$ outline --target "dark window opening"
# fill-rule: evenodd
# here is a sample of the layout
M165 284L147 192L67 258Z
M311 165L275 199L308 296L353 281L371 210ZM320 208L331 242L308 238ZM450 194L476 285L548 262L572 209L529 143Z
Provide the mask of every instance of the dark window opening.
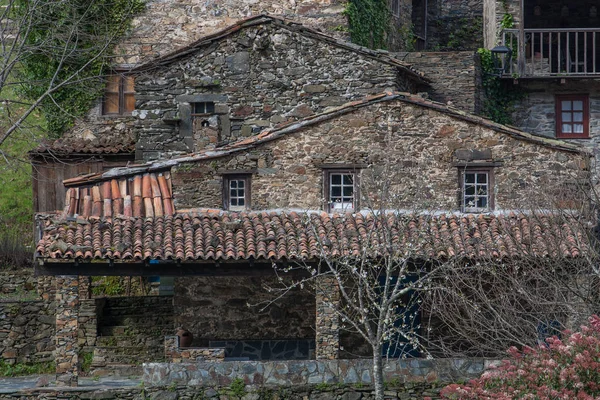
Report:
M135 108L134 77L120 74L110 75L106 77L106 86L104 94L103 104L102 115L123 115L130 114Z

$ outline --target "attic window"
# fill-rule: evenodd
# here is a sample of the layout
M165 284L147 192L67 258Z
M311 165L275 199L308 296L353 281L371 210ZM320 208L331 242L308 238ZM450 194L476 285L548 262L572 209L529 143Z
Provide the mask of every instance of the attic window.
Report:
M223 175L223 201L224 209L232 211L242 211L250 208L250 202L251 174L232 174L232 175Z
M106 87L103 102L103 115L126 115L131 113L135 108L134 77L120 74L106 76Z
M357 177L357 170L339 170L333 169L331 170L324 170L324 191L326 202L326 210L329 212L352 212L357 209L358 192Z
M193 103L192 117L193 116L205 116L214 114L215 107L214 102L195 102L197 103Z
M460 171L461 203L461 208L463 212L470 213L475 213L488 212L493 210L493 169L489 168L474 169L470 168L465 168Z

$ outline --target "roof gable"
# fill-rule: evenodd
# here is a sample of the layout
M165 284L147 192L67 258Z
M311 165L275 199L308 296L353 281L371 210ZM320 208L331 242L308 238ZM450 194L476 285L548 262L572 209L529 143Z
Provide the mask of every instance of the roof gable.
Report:
M64 184L69 187L93 184L97 182L141 174L167 170L174 166L184 163L202 161L223 157L253 148L262 144L282 138L323 122L332 120L341 116L354 112L359 109L381 103L396 101L421 107L439 112L457 119L487 128L500 134L507 135L515 139L544 146L559 151L589 155L589 151L580 146L555 139L538 136L507 126L499 124L485 118L473 115L445 105L427 100L417 96L406 93L394 93L390 92L373 96L328 109L323 113L310 116L300 120L286 123L273 128L267 129L258 134L215 149L207 150L171 159L151 162L144 164L112 169L103 173L96 173L65 180Z
M132 72L140 72L172 63L191 55L244 29L260 25L270 24L279 28L288 30L299 34L364 56L374 60L396 67L408 77L421 83L428 83L429 81L424 74L418 71L410 65L395 58L388 52L383 50L373 50L329 36L319 31L306 27L301 24L281 18L262 14L244 19L220 31L202 38L170 53L164 55L132 69Z

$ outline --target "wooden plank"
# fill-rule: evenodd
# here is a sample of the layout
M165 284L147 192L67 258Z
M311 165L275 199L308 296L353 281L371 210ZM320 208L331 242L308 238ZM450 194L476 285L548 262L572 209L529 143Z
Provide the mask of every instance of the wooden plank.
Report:
M251 263L247 261L232 263L215 264L214 261L201 264L197 263L192 264L169 262L154 264L147 264L143 262L119 263L100 263L96 262L66 263L43 264L35 266L35 276L77 275L84 276L270 276L275 276L274 270L271 263ZM286 273L286 276L295 277L309 276L305 269L294 269Z

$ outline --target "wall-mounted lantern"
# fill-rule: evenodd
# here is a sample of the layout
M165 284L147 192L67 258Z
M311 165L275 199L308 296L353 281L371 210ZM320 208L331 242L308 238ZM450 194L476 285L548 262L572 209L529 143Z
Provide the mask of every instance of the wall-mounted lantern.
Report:
M591 6L589 14L590 18L597 18L597 7L595 6Z
M495 71L491 74L498 77L502 77L504 73L509 71L511 60L512 62L512 51L509 47L505 46L495 46L491 51L492 60L493 64L493 71Z

